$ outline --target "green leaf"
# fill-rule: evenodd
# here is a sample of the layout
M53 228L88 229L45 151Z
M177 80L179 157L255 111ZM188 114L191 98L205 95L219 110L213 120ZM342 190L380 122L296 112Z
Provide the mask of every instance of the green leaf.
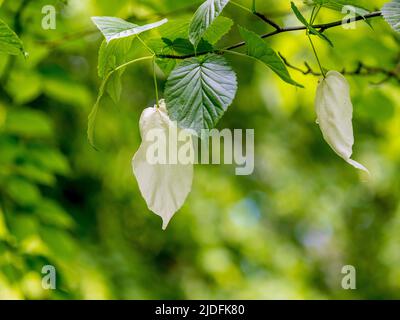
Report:
M291 8L294 13L295 14L297 18L304 26L309 27L310 24L309 24L307 20L301 13L297 7L292 1L291 4Z
M233 20L229 18L221 16L220 16L216 18L212 24L203 35L203 39L207 42L213 45L220 41L222 37L226 35L231 29L234 24Z
M240 26L239 27L240 32L247 45L247 54L251 57L262 62L278 75L281 79L288 83L296 86L303 87L302 85L294 81L291 77L285 65L281 59L272 48L271 48L255 33L244 28Z
M359 0L307 0L303 2L307 5L314 6L320 6L331 9L337 11L342 12L344 6L352 6L356 9L356 14L364 15L365 13L370 11L363 8Z
M99 50L98 67L98 71L99 75L103 80L109 72L113 70L118 66L124 63L127 59L127 55L131 46L132 40L131 38L124 38L120 39L117 39L109 43L104 40ZM107 92L116 104L119 101L122 89L121 81L121 77L126 70L122 69L115 73L111 76L107 86Z
M195 53L195 48L188 38L187 31L190 24L190 19L182 18L184 19L177 19L166 25L162 26L159 30L162 37L151 39L147 42L148 46L158 55L186 55ZM233 25L233 21L229 18L219 16L204 34L197 47L197 52L212 51L214 45L225 35L230 31ZM172 59L157 58L156 62L165 75L169 76L170 72L176 67L176 60Z
M329 38L322 33L315 29L306 19L301 13L294 3L292 2L291 1L291 6L292 10L296 16L299 21L305 26L307 27L309 33L313 35L315 35L319 37L323 40L328 42L330 46L334 47L333 46L333 44Z
M94 136L95 124L101 100L105 92L105 90L109 76L106 76L103 80L100 87L97 99L93 107L91 112L88 117L88 125L87 134L88 140L91 146L97 150L95 146L94 140Z
M55 202L50 200L42 200L36 209L35 213L44 224L62 228L65 229L71 229L75 226L75 222L67 212Z
M221 13L227 4L228 4L229 0L206 0L198 9L194 15L189 28L189 38L192 44L196 47L207 30L211 26L214 21Z
M9 196L18 204L24 206L30 206L40 202L41 196L39 189L36 185L29 182L24 179L18 178L12 178L6 182L6 191Z
M361 3L357 0L305 0L305 4L315 7L316 6L320 6L344 13L347 13L347 10L345 10L344 6L352 7L352 12L353 12L358 16L363 17L371 11L369 11L362 7ZM372 27L370 21L366 19L363 20L368 24L368 25Z
M21 54L25 55L22 42L21 41L14 31L12 31L6 23L1 20L0 21L0 53L4 53L12 55L17 55Z
M237 82L236 75L227 62L223 57L213 54L209 54L205 56L188 59L179 64L173 71L169 77L166 86L165 95L168 112L172 120L177 121L179 126L184 128L191 129L200 134L202 129L210 129L214 128L229 106L233 102L237 89Z
M50 120L45 113L38 111L31 110L27 109L23 109L19 108L8 112L4 126L4 132L14 135L16 135L28 138L45 138L49 137L53 134L53 130L52 125Z
M107 42L117 39L128 37L133 35L137 35L141 33L158 27L168 22L168 19L164 19L160 21L154 23L141 26L131 23L119 18L113 17L92 17L93 24L95 24L105 37Z
M394 1L388 3L383 6L382 10L382 14L387 22L395 31L400 32L400 0L392 0Z

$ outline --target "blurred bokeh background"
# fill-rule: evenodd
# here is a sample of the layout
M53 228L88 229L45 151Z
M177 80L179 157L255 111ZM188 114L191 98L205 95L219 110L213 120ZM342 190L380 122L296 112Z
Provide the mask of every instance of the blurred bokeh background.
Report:
M370 178L355 170L334 154L324 141L315 120L313 101L318 78L290 70L292 76L307 87L301 90L286 84L264 66L237 56L227 56L238 75L239 87L237 97L217 128L255 128L255 174L245 177L235 175L234 166L196 166L193 189L183 209L178 212L165 232L161 231L161 219L148 210L131 171L131 159L140 144L138 122L141 111L155 102L151 63L145 62L128 68L123 79L123 96L117 106L108 97L103 100L97 123L96 138L100 151L92 149L86 139L87 117L96 98L100 81L97 75L97 54L102 38L89 19L95 15L117 16L139 24L152 22L165 17L172 19L192 15L201 1L179 0L69 0L68 4L55 0L5 0L0 8L0 15L20 36L29 54L28 58L0 55L0 299L363 299L400 298L400 106L399 83L394 80L384 81L382 75L349 77L354 105L355 158L368 167L372 174ZM372 21L372 28L361 21L354 30L330 29L326 33L336 45L333 49L317 39L316 44L324 66L330 70L355 69L359 61L375 66L395 70L400 61L400 39L381 18ZM304 68L304 60L318 70L304 31L279 35L266 41L293 64ZM299 25L291 12L289 0L258 1L258 9L283 25ZM255 17L229 5L223 15L233 18L235 22L261 34L272 29ZM343 291L341 270L344 265L354 265L357 271L357 290ZM49 4L57 7L57 30L42 30L42 6ZM41 268L49 264L57 268L57 290L43 290ZM341 19L341 14L324 9L318 19L319 23ZM219 46L241 41L236 24ZM369 10L380 8L386 1L363 1ZM132 55L139 57L145 53L137 40L133 44ZM165 85L165 76L158 70L160 90ZM251 0L241 0L241 4L250 8ZM157 37L157 31L151 31L145 38Z

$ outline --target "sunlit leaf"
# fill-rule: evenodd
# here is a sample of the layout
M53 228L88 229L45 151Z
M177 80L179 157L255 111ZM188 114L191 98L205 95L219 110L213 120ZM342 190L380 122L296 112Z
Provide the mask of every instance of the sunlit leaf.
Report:
M227 4L228 4L229 0L206 0L198 9L194 15L189 28L189 38L193 45L196 47L207 30L211 26L214 21L221 13Z
M5 54L15 55L24 54L23 44L22 43L20 39L15 32L10 29L10 28L4 21L0 20L0 53L7 53Z
M168 22L168 19L164 19L160 21L153 23L141 26L131 23L119 18L113 17L92 17L92 20L105 37L107 42L113 40L140 34L141 33L158 27Z
M240 32L246 43L247 47L247 54L251 57L263 63L267 66L278 75L281 79L290 84L301 87L303 86L299 84L292 79L285 65L281 59L272 48L269 47L257 34L242 27L238 27L240 28Z

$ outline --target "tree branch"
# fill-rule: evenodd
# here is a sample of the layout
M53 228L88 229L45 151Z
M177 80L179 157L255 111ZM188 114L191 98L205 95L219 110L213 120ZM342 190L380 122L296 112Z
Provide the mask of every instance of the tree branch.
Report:
M344 75L357 76L363 76L376 75L380 74L386 77L382 80L376 84L381 84L391 79L397 80L400 84L400 70L398 67L400 63L392 70L385 69L385 68L370 66L367 65L362 62L358 62L357 67L352 70L348 70L344 69L340 72ZM310 65L305 61L305 70L292 64L284 57L279 53L281 58L287 67L294 70L306 75L322 76L321 72L316 71L312 69Z
M260 18L262 20L266 23L270 25L276 29L277 30L281 30L282 28L275 22L269 18L265 15L261 13L254 11L253 14Z
M357 21L370 19L382 16L381 11L377 11L368 14L364 16L358 16L352 20L341 20L325 24L319 24L313 25L314 29L318 29L322 32L328 29L347 24ZM225 51L229 51L245 46L246 42L240 42L230 46L222 50L213 50L200 52L196 54L180 55L157 55L158 58L175 59L180 60L194 57L195 56L199 56L211 53L221 54ZM298 26L281 28L279 25L273 22L275 26L276 30L275 31L259 36L264 39L283 33L305 30L308 28L305 26ZM265 22L271 25L271 21L267 18L269 22Z

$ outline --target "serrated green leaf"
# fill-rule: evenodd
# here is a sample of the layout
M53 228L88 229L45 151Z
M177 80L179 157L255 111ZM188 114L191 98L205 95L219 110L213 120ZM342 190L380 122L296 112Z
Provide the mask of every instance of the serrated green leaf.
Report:
M22 42L15 32L11 30L9 26L4 22L0 19L0 53L4 53L12 55L16 55L23 54L24 56L24 51Z
M234 24L233 20L229 18L221 16L220 16L216 18L212 24L203 35L203 39L207 42L213 45L215 45L218 41L229 32Z
M168 19L164 19L160 21L154 23L148 24L141 26L131 23L119 18L113 17L92 17L93 24L95 24L105 37L107 42L109 42L115 39L119 39L139 34L146 31L156 28L168 22Z
M387 22L395 31L400 32L400 0L392 0L394 1L388 3L383 6L382 10L382 14Z
M333 47L333 44L331 40L326 36L322 33L315 29L306 19L301 13L297 7L294 3L295 2L291 2L291 6L292 10L296 16L297 18L303 25L307 27L309 34L315 35L319 37L323 40L329 43L329 45Z
M192 44L196 47L208 29L214 21L221 13L227 4L228 4L229 0L206 0L198 9L195 14L190 24L189 31L189 38Z
M229 106L233 102L237 89L237 82L236 75L227 62L224 57L213 54L209 54L205 56L188 59L179 64L173 71L169 77L166 86L165 95L168 112L171 119L177 122L180 127L194 130L200 135L202 129L210 129L214 128Z
M273 49L268 46L257 34L244 28L240 26L239 27L240 32L247 45L247 54L251 57L263 63L267 66L274 72L283 80L288 83L296 86L303 87L302 85L294 81L291 77L284 63L283 62Z

